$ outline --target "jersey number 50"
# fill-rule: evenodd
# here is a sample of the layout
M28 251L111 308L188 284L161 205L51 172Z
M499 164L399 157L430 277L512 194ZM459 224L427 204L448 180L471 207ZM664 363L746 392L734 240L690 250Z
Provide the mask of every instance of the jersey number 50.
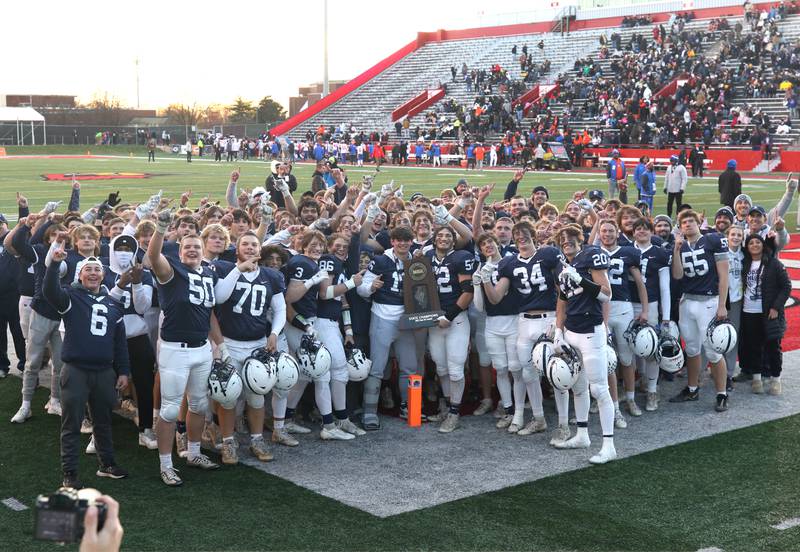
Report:
M189 285L189 300L192 304L201 305L207 308L213 307L215 302L214 287L212 278L208 277L203 277L194 273L188 273Z

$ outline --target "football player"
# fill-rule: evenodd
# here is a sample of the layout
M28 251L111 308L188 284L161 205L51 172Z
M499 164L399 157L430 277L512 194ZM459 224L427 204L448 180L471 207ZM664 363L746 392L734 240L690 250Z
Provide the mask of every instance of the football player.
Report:
M186 392L188 405L187 424L187 465L207 470L216 469L220 466L200 452L201 438L208 406L207 384L213 361L211 345L208 340L212 310L217 300L216 288L219 280L214 272L202 264L203 256L202 240L197 235L187 234L179 242L178 259L162 254L164 236L173 219L170 209L159 212L155 233L149 245L147 254L159 293L159 300L163 313L158 354L158 366L160 378L161 404L157 434L160 462L161 479L167 486L179 486L183 483L173 466L171 453L181 402ZM239 274L232 271L226 279L234 283Z
M634 246L641 252L641 276L646 289L648 310L647 319L652 325L661 319L661 331L669 331L669 323L671 311L670 275L671 265L669 252L654 243L652 237L654 228L652 222L645 218L641 218L633 223ZM659 397L657 390L659 370L658 362L652 358L647 359L637 358L636 363L642 377L646 377L647 395L645 410L654 411L658 409ZM644 304L640 299L638 286L631 286L631 300L633 301L634 315L638 317L644 308Z
M220 260L214 261L214 268L219 278L224 278L233 271L239 273L232 291L227 300L214 308L219 328L224 341L220 348L224 347L223 356L227 353L240 376L246 359L257 349L263 348L271 352L277 351L278 339L286 320L286 306L284 298L285 283L282 275L275 270L255 265L260 257L260 241L253 232L247 231L240 235L236 244L237 264ZM264 407L264 396L253 392L245 384L244 395L247 406L247 421L250 433L249 451L261 462L270 461L274 457L267 449L263 439ZM237 464L238 456L234 433L236 414L234 409L218 408L218 412L222 434L222 461L226 464ZM272 324L267 320L267 312L270 308L273 313Z
M604 219L599 222L598 231L602 250L608 257L609 265L607 273L612 292L609 313L608 327L613 337L614 346L623 377L626 396L626 409L633 416L641 416L642 412L634 400L635 388L635 374L633 364L633 350L624 334L635 317L631 298L631 282L635 286L644 308L638 315L639 320L646 323L648 318L647 296L640 270L641 262L641 253L636 248L627 245L623 246L618 245L619 232L616 222L610 219ZM627 424L619 409L617 400L615 400L615 424L617 428L626 428ZM616 374L610 374L610 390L613 398L616 391ZM626 238L622 243L629 243Z
M408 376L418 373L415 336L413 330L399 328L399 321L404 312L403 284L405 263L411 259L410 249L414 237L410 229L405 227L396 227L390 233L392 247L374 258L369 264L361 284L357 287L358 293L361 297L372 299L370 327L370 357L372 364L370 375L364 383L364 408L363 425L366 430L380 430L380 422L377 411L381 382L388 361L390 348L394 343L394 350L397 357L400 373L401 408L407 401Z
M476 268L474 257L467 251L453 249L457 239L456 232L448 226L437 228L434 234L434 249L425 254L430 261L436 279L440 306L444 313L437 321L437 325L428 329L430 355L436 366L437 373L448 408L448 412L440 412L438 416L429 417L429 421L441 421L439 433L450 433L458 427L461 402L465 388L464 373L464 365L468 356L470 329L467 310L472 300L473 292L471 277Z
M580 353L583 367L573 388L577 427L577 434L568 440L555 443L555 447L566 449L588 448L591 444L588 432L589 393L597 400L603 436L603 444L599 453L589 459L590 463L601 464L614 460L617 456L614 444L614 407L608 386L606 347L607 332L604 321L608 316L608 309L604 305L610 301L612 292L607 273L609 262L607 254L595 246L580 247L583 240L582 230L576 224L559 229L556 239L567 262L558 276L559 292L554 347L557 353L563 350L566 344Z
M685 345L688 385L669 402L695 401L699 399L698 383L701 366L701 347L712 366L712 374L717 392L715 410L719 412L727 410L729 401L726 389L726 367L724 357L708 346L704 346L706 333L709 323L715 319L723 319L727 317L726 301L728 296L728 284L729 256L727 238L717 233L702 235L700 231L700 217L695 211L688 209L678 214L678 226L681 232L675 239L672 258L672 277L681 281L682 295L680 306L679 326Z
M511 291L517 302L518 314L517 353L521 368L521 374L512 373L514 380L514 395L515 407L513 419L508 428L509 432L525 435L544 431L548 428L544 416L540 378L532 362L532 350L537 340L550 329L555 322L556 294L556 278L561 262L558 250L550 246L543 246L537 249L534 242L535 230L530 223L523 221L513 225L512 234L519 253L502 259L497 267L497 285L492 285L493 266L485 264L481 270L481 279L489 301L497 305ZM556 400L559 411L559 435L552 436L556 441L561 433L569 437L568 422L568 393L556 394ZM524 407L526 389L533 413L533 420L524 426Z
M300 246L301 254L292 257L286 267L286 276L289 281L286 292L287 318L292 323L285 329L290 351L296 354L304 334L315 332L315 324L317 320L319 293L322 284L329 281L329 273L317 265L326 249L326 239L320 231L309 230L304 233ZM332 410L330 381L332 372L328 372L314 380L315 396L317 407L323 419L323 427L319 436L324 440L352 440L354 435L343 431L336 426ZM293 421L294 411L309 381L301 372L298 382L289 392L285 416L289 421L285 422L284 427L288 433L311 433L309 429ZM275 412L276 420L281 417L282 412Z

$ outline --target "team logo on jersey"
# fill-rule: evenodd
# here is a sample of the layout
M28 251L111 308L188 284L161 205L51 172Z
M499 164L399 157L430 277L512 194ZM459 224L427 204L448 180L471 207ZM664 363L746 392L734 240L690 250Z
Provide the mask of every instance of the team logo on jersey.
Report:
M146 179L156 175L151 173L129 172L94 172L92 173L47 173L41 175L44 181L72 181L73 177L80 181L95 180L135 179Z

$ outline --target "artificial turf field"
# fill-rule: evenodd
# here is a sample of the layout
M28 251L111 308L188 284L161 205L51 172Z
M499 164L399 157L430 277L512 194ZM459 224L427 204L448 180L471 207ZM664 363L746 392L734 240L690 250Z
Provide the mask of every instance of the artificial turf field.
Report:
M769 526L800 515L798 415L623 459L605 466L593 467L387 518L378 518L259 471L240 466L213 473L181 470L186 483L181 489L166 489L157 477L155 453L137 447L134 425L116 417L114 431L118 461L132 473L131 479L110 482L93 477L94 459L81 456L81 478L120 500L125 537L123 547L128 550L692 550L713 547L726 550L800 550L800 527L779 531ZM131 159L124 150L91 151L125 157L106 159L0 159L0 213L16 215L15 191L23 191L35 211L48 200L69 198L69 182L43 182L41 173L148 172L161 175L144 180L83 181L82 208L98 202L111 191L120 190L123 201L139 201L159 189L176 198L189 186L195 193L190 206L207 193L221 200L232 165L184 161L161 154L159 163L148 165L140 151ZM21 427L6 423L18 407L20 383L16 377L0 381L0 500L13 496L30 507L37 494L53 490L61 482L58 460L58 419L42 414L47 391L39 389L33 403L35 417ZM561 207L575 189L604 188L602 175L575 172L527 174L520 188L524 196L537 184L548 185L554 202ZM379 185L392 178L405 184L406 194L420 190L433 194L454 184L464 171L439 169L421 170L386 167L376 181ZM53 549L31 541L33 528L31 509L19 512L0 506L0 542L3 550ZM711 213L717 208L716 179L690 180L686 201ZM770 208L782 193L783 180L745 180L745 191ZM242 187L262 185L268 167L262 162L242 162ZM488 171L467 176L474 185L497 181L495 196L499 198L512 172ZM311 166L298 164L295 171L301 186L308 185ZM795 204L787 218L792 229L796 211ZM655 212L663 212L663 196L658 197ZM387 500L398 489L386 488ZM60 154L51 148L36 153ZM401 462L402 458L379 460Z

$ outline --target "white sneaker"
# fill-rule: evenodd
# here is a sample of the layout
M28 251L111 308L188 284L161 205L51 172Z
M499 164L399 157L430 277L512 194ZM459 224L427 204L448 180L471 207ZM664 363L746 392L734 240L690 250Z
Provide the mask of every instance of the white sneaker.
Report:
M81 431L80 429L81 434L91 434L93 431L93 426L91 422L90 422L88 418L84 418L81 425Z
M46 408L46 413L60 417L62 414L62 409L60 401L56 399L51 398L49 402L47 403Z
M176 487L181 486L183 482L177 473L177 470L173 468L170 468L164 471L161 471L160 475L161 475L162 482L168 486Z
M560 449L577 449L588 448L591 444L588 434L581 434L579 433L571 438L561 442L557 442L553 447Z
M366 431L362 429L355 424L349 419L336 420L336 427L340 430L345 432L351 434L358 436L362 436L366 434Z
M221 452L221 459L223 464L230 465L236 465L238 462L238 456L237 443L232 439L227 440L223 440Z
M176 435L175 440L177 453L179 457L184 458L188 455L187 443L187 437L186 433L181 433L176 431Z
M624 416L620 410L615 410L614 420L615 428L619 429L623 429L627 428L627 422Z
M286 446L295 447L299 445L299 441L293 437L282 428L277 430L277 428L273 430L271 438L272 442Z
M604 445L601 449L599 453L591 457L588 461L592 464L604 464L611 461L615 460L617 457L617 453L613 445L608 446Z
M474 416L481 416L489 413L492 409L493 404L491 399L482 399L479 405L473 413Z
M284 425L284 429L287 433L294 434L310 434L312 430L293 421L286 421Z
M14 416L10 419L12 423L24 423L27 419L31 417L31 411L29 407L21 406Z
M626 400L625 405L626 409L631 416L637 417L643 415L641 410L636 403L632 398L631 400Z
M85 450L86 455L87 454L92 455L96 454L96 449L94 437L92 436Z
M150 450L154 450L158 448L157 440L155 435L152 430L148 428L143 431L139 433L138 440L138 444L145 447Z
M506 416L505 409L502 404L502 401L499 401L497 407L493 413L493 417L496 419L501 419Z
M512 422L508 425L507 430L508 433L515 434L519 432L524 426L524 419L517 420L512 418Z
M513 415L508 414L501 417L496 423L496 428L501 429L507 429L512 423L513 419Z
M545 418L535 418L530 421L526 426L518 431L517 434L523 436L529 435L545 431L547 428L547 424Z
M351 440L355 439L355 435L343 431L334 425L333 427L323 427L320 433L321 439L326 440L340 440L344 441Z
M650 412L658 410L659 404L659 396L657 392L652 393L647 393L647 400L645 410Z
M459 420L460 416L457 414L448 413L447 417L443 421L438 429L439 433L451 433L457 428L459 424Z
M219 468L219 464L216 463L210 460L211 459L202 453L198 454L192 458L187 458L187 465L205 470L215 470Z
M551 434L551 438L549 443L551 446L558 447L558 445L563 443L570 439L571 435L571 430L568 425L563 426L558 426Z

